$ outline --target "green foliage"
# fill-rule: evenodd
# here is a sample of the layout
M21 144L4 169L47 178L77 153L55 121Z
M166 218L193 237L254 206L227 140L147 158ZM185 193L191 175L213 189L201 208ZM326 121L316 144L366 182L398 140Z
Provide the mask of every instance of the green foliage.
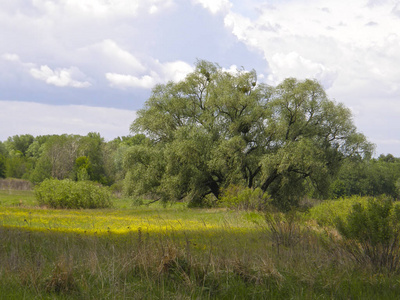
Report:
M277 206L287 209L296 204L301 196L313 189L320 198L327 195L330 181L336 174L344 158L368 156L372 148L363 135L357 132L352 120L350 111L342 105L329 100L320 84L312 80L299 81L293 78L285 79L277 88L258 83L255 71L239 70L235 73L227 72L217 65L204 61L198 61L195 70L180 82L156 86L148 100L131 127L132 133L146 134L150 141L129 152L125 160L125 166L128 170L125 185L128 194L151 194L166 200L186 199L191 202L201 204L210 193L218 200L222 190L231 184L259 188L270 195Z
M5 164L6 168L5 174L7 178L20 178L27 179L32 169L32 165L31 161L27 158L23 157L22 155L16 154L16 155L9 157L5 160Z
M397 198L400 198L400 177L396 180L395 185L396 194Z
M25 135L17 135L8 138L0 148L0 173L2 172L1 161L2 160L5 167L5 172L3 171L5 177L18 178L29 179L30 174L32 171L34 166L34 162L33 158L29 156L28 150L35 138L31 135L27 134ZM3 153L3 159L1 157ZM6 153L3 151L6 150Z
M355 195L360 195L377 196L385 194L394 198L398 197L399 195L396 185L396 183L400 178L400 160L389 154L387 156L381 155L378 159L364 160L349 160L344 163L339 171L337 179L334 181L331 187L332 197L339 197Z
M346 249L354 255L355 259L362 263L368 262L375 268L380 270L384 269L397 272L400 265L400 206L394 206L392 200L384 198L378 199L370 199L365 207L360 204L354 204L351 213L344 219L338 219L337 224L337 229L346 240L356 242Z
M364 207L368 201L368 197L353 196L351 197L342 198L334 200L327 200L309 209L307 214L309 219L317 221L318 224L322 226L335 226L338 218L345 219L348 215L355 204L360 204Z
M106 143L100 134L91 132L86 136L62 134L64 135L48 135L33 137L29 135L16 136L8 138L6 142L0 142L0 177L8 177L29 179L32 183L37 184L48 178L83 180L91 180L110 186L116 182L120 185L123 180L127 171L123 166L123 162L125 154L130 147L136 145L146 142L147 138L143 135L138 135L119 138Z
M39 185L35 187L35 195L40 205L45 205L54 208L67 208L71 209L86 208L106 208L112 206L111 198L111 194L108 188L103 187L88 181L81 181L77 182L67 179L63 180L51 179L46 179Z
M163 194L160 185L161 176L159 174L165 170L165 162L163 158L163 152L156 147L151 148L144 146L137 145L129 148L125 154L125 159L124 164L129 166L124 183L124 193L131 196L148 195L154 194L163 196Z
M39 183L48 178L67 179L65 178L85 180L88 179L102 183L111 185L115 179L109 179L108 176L112 177L114 169L107 169L108 173L106 175L106 165L105 155L110 155L110 160L106 162L112 165L113 155L105 145L103 138L97 133L90 133L86 136L74 135L55 135L39 136L33 139L24 153L19 150L15 150L13 139L9 139L8 143L9 149L14 149L7 160L10 160L13 166L10 170L21 173L17 167L18 160L23 160L33 166L27 171L22 168L23 178L29 178L34 184Z
M24 134L26 135L16 135L12 137L9 137L5 143L4 142L5 146L10 154L11 155L14 153L18 152L22 154L24 157L27 153L27 151L30 146L33 142L34 141L34 137L33 136L29 134Z
M102 183L103 184L107 183L105 179L104 166L103 148L104 144L104 139L97 133L92 132L85 136L79 138L79 145L78 149L77 154L81 157L85 156L88 160L85 164L85 169L88 176L91 180Z
M90 180L92 173L93 175L92 165L88 157L84 156L81 156L76 159L74 168L74 172L76 176L76 180L79 181L83 181Z
M7 155L8 157L8 152L3 142L0 141L0 156L6 157Z
M39 182L46 178L55 178L60 179L70 178L72 174L75 161L78 156L79 136L69 135L63 134L65 135L56 135L48 136L47 140L41 147L40 156L38 159L34 174L35 178L38 178Z
M4 155L0 154L0 178L5 178L6 176L6 159Z
M264 211L270 203L270 198L268 194L263 192L260 188L253 189L251 188L245 188L238 186L231 185L226 189L224 190L221 197L219 201L219 205L223 207L227 207L232 209L243 210L253 210Z

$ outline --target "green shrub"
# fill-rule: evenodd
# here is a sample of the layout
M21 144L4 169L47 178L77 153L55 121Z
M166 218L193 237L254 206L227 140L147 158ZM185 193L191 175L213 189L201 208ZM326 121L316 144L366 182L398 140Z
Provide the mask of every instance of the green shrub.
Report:
M367 205L368 199L367 197L352 196L352 197L341 198L336 200L327 200L309 209L308 214L308 218L317 221L318 224L322 226L335 226L337 218L345 219L351 211L353 205L359 203L363 206Z
M349 215L344 219L338 219L337 224L337 228L347 243L345 249L349 251L358 262L363 263L370 263L374 268L379 270L384 269L391 271L397 271L400 266L400 206L393 206L393 200L382 198L380 199L369 199L367 205L363 206L359 203L354 205Z
M40 205L46 205L52 208L68 208L72 209L83 208L106 208L112 206L111 199L111 194L108 189L92 182L88 181L81 181L77 182L67 179L63 180L51 179L46 179L39 185L35 187L35 196Z
M254 189L231 185L226 189L224 191L219 201L220 206L227 207L232 209L243 210L258 210L260 211L265 210L269 203L270 199L269 194L265 193L259 188Z

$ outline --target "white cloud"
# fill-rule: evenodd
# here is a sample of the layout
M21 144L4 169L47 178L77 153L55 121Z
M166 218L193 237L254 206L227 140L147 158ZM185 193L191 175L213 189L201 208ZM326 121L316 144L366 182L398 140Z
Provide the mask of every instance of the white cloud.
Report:
M91 86L91 83L87 81L79 81L72 78L75 74L82 75L78 68L74 67L68 68L69 69L64 68L60 68L53 70L46 65L39 68L31 68L29 71L32 76L36 79L44 81L48 84L54 85L60 87L64 87L85 88Z
M64 2L63 0L65 8L74 12L79 11L86 14L92 14L96 16L117 15L135 15L139 7L139 1L131 0L132 1L120 0L111 1L97 0L68 0Z
M4 60L14 63L22 68L23 72L27 72L34 78L45 82L48 84L60 87L86 88L91 86L90 82L86 80L84 81L78 79L85 79L86 77L78 68L73 66L69 68L57 68L53 70L48 65L43 65L39 67L33 63L27 63L22 61L17 54L6 53L1 56Z
M18 55L16 54L8 53L6 53L2 55L1 58L7 61L16 62L20 62L20 59Z
M348 96L354 94L363 86L367 93L381 85L383 92L391 91L399 94L400 71L395 61L400 61L400 39L399 35L400 19L394 14L399 1L392 0L382 1L368 5L365 0L356 0L348 2L319 0L311 2L305 0L274 2L274 7L263 5L258 6L259 16L255 19L248 18L237 12L229 12L225 18L225 24L239 40L246 44L250 48L262 52L268 64L270 73L268 78L275 83L286 77L297 77L302 78L309 77L318 79L337 96L343 97L346 92Z
M269 81L273 84L277 84L283 80L288 77L294 77L300 79L311 78L315 78L323 84L325 88L330 88L337 76L337 71L329 68L320 63L319 63L306 59L294 51L287 54L279 53L274 54L269 61L271 69L275 72L268 77Z
M154 14L158 12L159 10L159 9L156 5L152 5L149 9L149 13L152 14Z
M58 106L28 102L4 101L0 101L0 140L4 141L10 136L24 134L40 135L55 134L76 134L85 135L90 132L98 132L107 139L110 140L119 136L125 136L129 134L129 126L136 116L135 111L110 108L73 105L63 106Z
M81 49L80 48L80 52L88 58L95 57L107 66L126 69L129 68L130 71L139 72L144 72L146 69L144 65L132 54L128 51L119 46L115 41L110 39L106 39L99 43L94 44Z
M192 0L195 4L199 4L203 6L204 8L208 9L211 13L215 14L222 11L223 12L225 12L229 10L232 5L229 0Z
M102 62L101 67L104 71L106 79L110 82L110 86L118 88L139 88L150 89L157 83L164 83L168 81L179 81L185 78L186 75L193 70L192 66L182 61L177 61L161 63L158 60L143 54L138 57L133 53L123 48L113 40L108 39L99 43L80 49L80 54L88 59L95 59Z
M224 20L225 26L229 28L232 32L239 40L243 42L249 46L258 46L258 39L254 36L248 34L247 31L251 29L254 30L254 28L253 21L237 13L231 12L225 16Z
M400 3L398 3L393 7L392 12L393 14L400 18Z
M139 12L147 10L150 14L160 10L169 8L174 4L174 0L96 0L63 0L56 2L45 0L33 0L33 4L35 7L48 14L56 14L83 15L87 17L106 18L110 18L129 17L136 16Z
M194 68L190 65L185 62L181 61L174 61L176 62L158 63L158 68L159 66L161 75L160 73L161 80L162 82L173 81L177 82L182 80L185 79L186 75L194 70Z
M126 74L121 74L109 72L105 74L106 78L110 83L111 87L122 88L126 88L130 87L135 88L143 88L148 89L153 88L155 84L160 83L165 83L169 81L175 81L175 82L183 80L187 74L193 71L193 67L185 62L180 61L161 63L157 60L153 60L149 63L152 65L148 69L146 75L139 76Z
M155 79L150 76L146 75L141 77L141 78L135 76L113 73L106 73L106 77L112 87L123 88L131 87L132 88L142 88L149 89L153 87L156 83Z

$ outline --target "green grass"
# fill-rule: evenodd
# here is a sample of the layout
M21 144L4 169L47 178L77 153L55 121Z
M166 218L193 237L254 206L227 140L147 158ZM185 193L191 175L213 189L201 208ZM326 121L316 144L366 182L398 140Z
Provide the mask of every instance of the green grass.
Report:
M155 232L165 233L172 232L206 230L216 230L229 229L238 231L253 230L256 225L245 218L246 214L242 213L219 210L185 210L172 208L160 209L143 208L126 210L114 209L88 210L60 210L35 208L3 207L0 212L0 225L7 227L15 227L38 231L52 231L69 232L91 234L106 234L110 233L123 234L133 231L141 230L148 233Z
M147 206L143 206L132 208L120 208L124 203L128 206L129 199L117 199L117 206L112 209L96 209L92 210L86 209L49 209L36 206L36 202L32 200L33 194L29 192L25 193L25 197L20 191L8 193L4 201L0 213L0 225L7 227L14 227L40 231L50 230L55 231L94 234L105 234L110 233L123 234L140 229L145 232L192 231L230 228L234 230L252 230L255 226L255 219L261 219L259 214L230 211L223 209L188 209L179 203L165 207L158 203ZM22 205L14 205L16 200L26 204Z
M7 190L0 190L0 207L9 206L32 206L37 205L37 203L33 191L29 191Z
M127 199L118 199L114 209L86 210L57 210L40 208L36 206L32 193L1 191L0 199L0 299L396 299L400 293L400 276L396 273L376 273L366 265L359 265L321 226L308 226L311 216L323 219L327 210L314 208L307 217L285 218L272 217L268 224L261 214L253 212L238 212L219 209L189 209L177 204L165 208L155 203L148 207L132 207Z

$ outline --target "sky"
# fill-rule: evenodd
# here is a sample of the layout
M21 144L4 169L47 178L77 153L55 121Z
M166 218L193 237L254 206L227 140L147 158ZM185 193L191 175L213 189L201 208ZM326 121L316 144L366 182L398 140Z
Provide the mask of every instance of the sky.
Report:
M159 83L181 80L192 71L197 60L202 59L217 63L224 68L240 68L257 70L259 82L276 85L288 77L317 79L324 87L330 99L340 102L352 110L355 126L376 145L376 155L390 153L400 158L400 0L395 0L267 0L0 0L0 142L16 134L85 134L98 131L106 140L129 134L129 126L150 95L152 87Z

